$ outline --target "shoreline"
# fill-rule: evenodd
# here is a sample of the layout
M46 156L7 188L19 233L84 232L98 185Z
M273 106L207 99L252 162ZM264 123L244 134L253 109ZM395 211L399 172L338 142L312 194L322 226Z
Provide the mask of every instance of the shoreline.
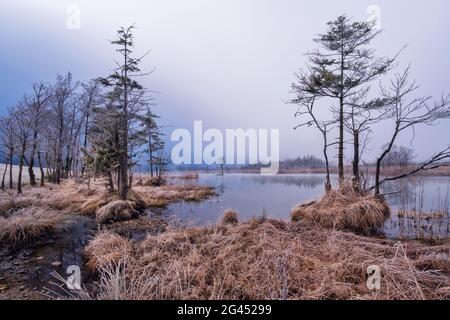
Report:
M15 198L13 203L6 201L10 195L1 191L3 223L14 217L16 210L28 210L27 208L44 208L35 223L47 218L47 213L56 218L48 232L32 241L20 245L9 254L4 248L0 250L2 275L0 279L0 299L41 299L66 298L63 293L49 285L57 280L49 274L55 271L64 276L66 266L76 263L80 265L88 292L76 298L117 298L106 295L98 285L99 278L120 266L124 278L138 276L135 283L148 283L152 278L142 278L148 268L156 268L153 274L162 279L162 287L153 287L152 291L141 292L141 288L130 288L118 298L158 299L166 297L186 299L207 299L220 297L228 299L267 299L274 296L270 293L286 289L278 277L286 277L297 286L299 291L288 292L285 298L298 299L351 299L358 295L365 299L374 299L376 295L364 288L364 266L385 258L380 252L389 252L389 260L383 260L385 264L397 254L399 245L411 251L393 265L387 265L389 272L405 266L401 259L414 259L416 271L428 285L425 295L432 299L438 298L437 289L428 283L427 272L442 262L440 258L425 255L436 250L450 253L450 240L428 243L412 239L393 240L377 235L365 236L346 231L331 230L303 220L296 222L257 217L245 222L239 222L239 213L229 213L230 217L213 225L196 227L184 227L156 215L149 215L153 207L159 207L178 201L202 201L213 195L214 190L188 185L169 185L157 187L138 185L132 187L146 203L145 211L134 218L118 221L96 222L95 212L83 215L81 207L90 201L95 203L101 200L104 182L99 180L89 189L72 181L65 181L62 186L49 185L44 188L24 188L24 194ZM212 281L223 281L224 291L216 291L210 282L200 284L204 280L186 272L198 268L199 274L211 273ZM411 296L404 296L400 292L390 298L418 298L421 293L410 288L403 275L397 272L395 276L410 292ZM193 281L181 291L173 291L174 281L186 281L177 278L177 274L184 274ZM327 282L329 277L338 275L334 265L342 263L348 268L343 279L336 282ZM278 268L284 264L297 275L283 275ZM342 249L359 257L356 262L339 253ZM325 281L329 291L320 293L319 287ZM439 277L450 279L450 270L444 271ZM272 279L262 287L258 279ZM305 279L315 277L323 282L309 282ZM346 282L348 277L356 277L353 282ZM447 293L439 293L439 298L447 297ZM111 285L106 277L101 282ZM166 292L166 296L159 296L157 292ZM245 270L253 270L254 274L247 274ZM244 285L244 279L254 279ZM328 255L337 250L333 258Z

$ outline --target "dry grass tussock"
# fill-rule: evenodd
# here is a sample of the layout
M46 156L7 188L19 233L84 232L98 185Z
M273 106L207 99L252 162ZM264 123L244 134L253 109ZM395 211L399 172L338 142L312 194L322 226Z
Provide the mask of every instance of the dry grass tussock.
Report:
M163 207L170 203L175 202L180 200L191 201L198 201L217 195L213 188L207 186L195 185L185 185L181 186L175 185L165 185L158 187L153 187L137 186L133 189L142 196L146 203L150 207Z
M164 178L160 177L148 177L146 178L139 178L135 183L136 186L143 186L158 187L163 185L167 183L166 182Z
M13 215L6 218L0 218L0 244L5 247L14 248L47 238L53 235L56 231L57 225L64 219L64 215L47 207L30 206L25 208L19 209Z
M126 239L114 233L106 231L102 231L85 247L84 251L87 267L93 271L97 269L111 264L116 265L131 249L131 243Z
M0 192L0 215L7 215L12 214L15 210L32 206L48 207L54 210L77 210L80 205L85 202L88 197L92 196L96 193L95 189L88 189L70 180L69 181L65 181L60 185L48 184L44 187L36 187L24 186L22 194L17 195L15 190L11 190Z
M292 221L297 222L301 220L308 220L326 228L347 231L352 231L360 234L369 235L382 228L390 213L389 206L382 200L370 195L362 195L355 192L349 187L338 190L332 190L327 193L318 201L298 205L292 209L291 214Z
M238 218L238 214L236 211L232 210L226 210L222 218L221 223L224 225L235 225L239 222Z
M133 202L120 200L117 200L110 202L96 211L96 221L99 223L106 223L110 222L126 220L131 219L139 215L139 211L135 210Z
M0 222L0 237L1 245L6 247L15 248L51 237L56 231L57 226L65 219L67 214L71 214L77 211L80 205L96 192L89 190L74 181L65 181L60 185L48 184L44 187L38 187L24 186L22 194L17 195L14 190L4 191L0 192Z
M96 268L100 276L99 286L90 297L100 299L407 299L435 299L450 298L450 275L448 265L448 257L450 253L450 244L433 247L411 242L403 244L385 240L364 237L349 233L321 228L309 223L289 223L271 220L260 222L255 220L249 223L232 226L219 225L214 227L170 231L157 236L148 236L143 242L133 242L112 233L103 233L93 240L86 249L89 258L88 265ZM381 268L381 290L370 291L366 285L366 270L372 264Z
M146 215L139 215L136 219L120 221L110 224L103 226L108 230L112 231L120 235L122 235L128 238L139 239L145 238L146 235L151 234L155 235L164 232L167 228L171 228L172 226L166 218L157 216L149 217Z
M117 193L111 193L105 192L102 194L88 198L84 203L80 205L79 210L82 215L95 216L98 223L105 223L115 221L127 220L138 216L139 212L143 210L147 207L147 204L139 194L133 190L129 190L128 195L128 200L126 201L119 200Z

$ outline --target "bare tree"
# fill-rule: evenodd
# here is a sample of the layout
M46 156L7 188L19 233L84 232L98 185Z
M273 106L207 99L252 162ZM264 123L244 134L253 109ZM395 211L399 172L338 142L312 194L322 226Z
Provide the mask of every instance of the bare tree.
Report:
M331 190L331 184L329 162L328 152L328 148L337 143L328 143L328 134L336 121L319 121L316 115L314 107L315 101L315 97L313 97L308 100L302 98L297 100L295 99L291 102L300 105L295 115L297 117L305 115L308 115L310 119L296 126L295 129L305 126L311 127L312 126L316 127L321 133L323 138L323 155L325 160L326 170L326 176L325 189L327 192Z
M28 170L30 181L30 186L36 186L36 180L35 175L33 170L35 162L35 156L38 151L38 161L40 162L39 143L38 137L41 133L42 129L43 117L45 113L46 104L50 97L47 89L43 83L37 83L33 85L33 95L27 99L28 108L31 116L33 120L31 124L32 128L32 145L29 157L29 163ZM40 164L41 176L41 185L45 184L44 183L44 177L42 173L42 165Z
M66 121L65 121L68 109L73 102L73 94L75 91L78 84L73 82L71 73L69 73L64 77L58 74L56 83L52 88L51 104L56 117L56 126L57 130L56 135L56 140L54 168L54 172L53 181L59 184L63 175L63 152L65 143Z
M161 130L156 120L158 117L152 111L149 105L147 105L145 112L142 116L138 116L143 129L142 134L145 140L147 146L146 151L148 155L148 163L150 167L150 174L153 178L155 171L155 167L158 161L159 153L160 150L164 149L164 142L162 139L163 133L162 135Z
M347 130L351 135L353 139L352 145L353 143L352 180L355 191L360 191L361 189L360 168L361 158L368 141L372 126L376 123L384 119L385 115L383 109L385 105L385 100L377 98L367 101L367 96L371 87L366 87L366 90L360 90L359 94L352 96L349 100L347 109L345 113L344 124Z
M415 157L413 149L405 146L400 146L394 145L386 156L383 160L382 166L384 167L400 167L398 168L406 169L412 165ZM382 147L386 148L387 146Z
M9 186L11 190L13 187L13 177L12 173L13 159L15 148L14 126L14 122L10 114L0 119L0 135L2 147L6 156L5 168L2 179L1 187L2 191L5 187L5 180L7 171L9 166Z
M82 147L85 151L87 149L88 137L88 133L90 126L91 122L92 110L99 102L100 96L100 90L98 81L93 80L88 83L82 85L84 91L81 97L83 106L84 117L84 123L83 142ZM83 161L81 172L82 176L85 173L86 167Z
M65 177L73 177L74 173L76 175L78 171L77 165L77 161L76 157L79 152L80 144L80 135L84 122L84 117L87 115L84 111L84 106L82 106L82 101L81 99L76 102L72 104L69 115L67 117L67 125L68 129L66 135L66 156L65 165L64 169Z
M382 87L382 92L383 98L389 102L386 107L387 118L391 119L394 123L393 133L377 159L376 164L375 184L373 188L376 195L380 195L380 188L382 183L403 178L407 176L412 175L424 170L429 170L443 165L442 161L450 156L450 150L448 147L437 153L421 165L409 172L393 177L389 177L381 180L380 175L382 162L392 149L400 134L408 130L414 130L417 125L433 126L441 119L450 118L450 96L442 97L439 101L432 103L430 96L409 98L418 88L415 82L409 80L410 66L401 74L396 74L395 78L391 81L389 90Z
M11 115L15 125L14 136L17 147L15 148L17 157L19 158L19 170L17 184L17 192L18 194L22 193L22 175L23 167L26 161L26 154L30 144L32 136L33 130L31 122L32 121L26 99L21 103L11 111L10 109Z

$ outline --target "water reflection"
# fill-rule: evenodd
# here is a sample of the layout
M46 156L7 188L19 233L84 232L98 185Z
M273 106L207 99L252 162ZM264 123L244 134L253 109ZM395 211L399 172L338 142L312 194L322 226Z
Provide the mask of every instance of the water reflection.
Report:
M428 240L432 240L444 238L450 238L450 216L449 212L450 200L449 194L450 188L450 179L445 177L421 177L401 180L386 185L385 190L386 193L391 193L388 197L389 204L393 210L390 220L385 224L385 232L390 236L398 238L418 238Z
M182 221L191 225L203 225L217 222L225 210L234 209L239 212L240 219L244 221L256 216L265 214L269 217L288 220L291 208L298 203L319 198L323 195L325 175L297 174L266 176L254 174L228 174L221 176L210 174L201 174L196 183L210 185L216 188L219 196L199 203L188 203L182 202L171 205L160 213L170 217L176 217ZM388 237L401 238L435 238L450 237L450 220L449 213L450 199L449 195L450 185L450 177L420 177L422 178L406 179L389 183L384 186L383 193L388 194L387 199L393 211L391 217L386 223L384 232Z
M319 175L305 176L300 179L298 176L285 175L263 176L258 175L250 178L256 183L259 184L281 184L289 186L294 186L302 188L310 189L314 189L320 186L324 186L324 180L325 180L324 176Z

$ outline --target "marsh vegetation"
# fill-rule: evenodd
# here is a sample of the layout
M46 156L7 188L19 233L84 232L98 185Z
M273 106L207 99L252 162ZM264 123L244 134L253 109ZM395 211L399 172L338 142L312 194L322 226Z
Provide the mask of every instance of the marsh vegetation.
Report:
M313 128L321 133L323 160L307 157L285 161L285 170L290 171L297 164L314 163L312 170L324 174L263 176L225 173L222 162L220 175L205 175L194 172L175 174L169 172L164 139L157 115L153 113L151 92L137 81L150 73L140 71L140 64L147 55L134 54L134 26L119 29L112 44L118 55L117 65L110 75L98 77L86 83L76 82L70 73L58 75L54 84L35 83L32 91L11 108L0 121L1 143L5 164L0 194L0 298L146 299L450 299L449 177L430 177L449 167L450 149L444 146L425 159L415 161L410 149L397 145L400 136L414 136L415 128L431 126L450 117L450 98L444 95L439 99L416 96L417 85L409 78L411 66L391 76L400 55L379 58L370 44L380 33L372 22L356 22L344 15L327 24L327 30L314 39L319 48L309 53L306 67L299 72L291 88L300 121L296 129ZM392 132L375 159L367 160L365 152L379 122L389 123ZM65 268L73 263L82 268L82 290L65 290ZM373 291L366 286L367 267L377 265L382 270L382 289ZM337 167L331 161L331 146L337 147ZM347 147L351 152L351 166L345 164ZM323 119L316 114L319 106L328 113ZM371 87L375 81L382 81L379 91Z

